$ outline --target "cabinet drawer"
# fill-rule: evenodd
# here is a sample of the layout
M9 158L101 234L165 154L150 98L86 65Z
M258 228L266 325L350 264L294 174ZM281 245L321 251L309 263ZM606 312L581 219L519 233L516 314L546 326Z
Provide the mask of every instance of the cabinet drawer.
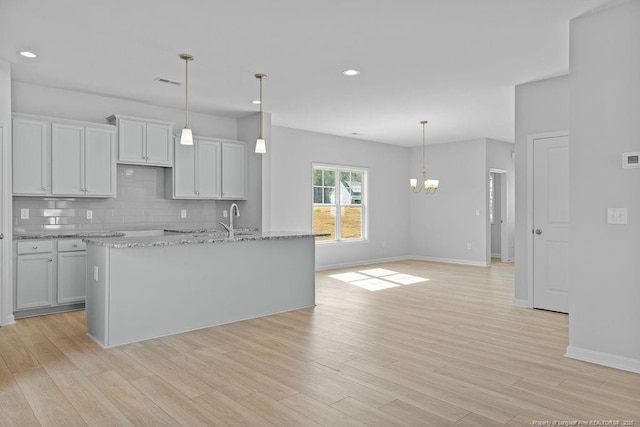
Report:
M48 240L46 241L18 242L17 247L17 254L30 254L52 252L53 250L53 241Z
M58 251L61 252L78 251L82 251L86 250L86 243L79 239L72 239L68 240L58 240Z

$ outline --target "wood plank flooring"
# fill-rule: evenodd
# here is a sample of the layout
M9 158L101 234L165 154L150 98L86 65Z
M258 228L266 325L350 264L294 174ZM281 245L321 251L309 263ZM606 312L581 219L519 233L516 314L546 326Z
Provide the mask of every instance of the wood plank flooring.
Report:
M458 426L532 425L536 421L629 421L640 427L640 375L563 358L567 342L567 315L513 307L513 265L496 262L490 269L411 260L316 273L317 307L210 328L105 350L87 337L83 311L17 320L16 325L0 328L0 426L101 425L172 426ZM330 276L357 272L371 283L395 287L373 291L362 287L365 282L345 282ZM393 282L411 281L410 275L428 280L404 286ZM409 277L373 269L385 269Z

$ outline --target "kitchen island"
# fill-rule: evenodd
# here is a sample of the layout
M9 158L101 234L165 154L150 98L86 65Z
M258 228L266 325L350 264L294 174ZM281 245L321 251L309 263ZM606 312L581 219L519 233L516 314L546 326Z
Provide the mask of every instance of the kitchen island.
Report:
M289 232L255 232L239 235L231 239L220 233L201 233L143 237L87 238L87 292L86 313L89 335L102 346L111 347L177 333L308 307L315 305L315 237L320 234Z

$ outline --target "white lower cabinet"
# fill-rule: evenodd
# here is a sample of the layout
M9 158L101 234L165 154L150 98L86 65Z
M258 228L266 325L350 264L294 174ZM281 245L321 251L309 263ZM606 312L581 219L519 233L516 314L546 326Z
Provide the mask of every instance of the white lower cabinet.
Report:
M41 253L43 254L23 255L18 255L16 273L17 278L16 295L16 309L18 310L51 306L53 303L53 253Z
M81 239L65 239L63 240L46 240L20 241L16 242L15 271L15 314L16 318L76 308L81 308L86 296L86 245Z
M77 252L58 252L58 259L57 286L57 303L61 304L77 302L81 302L85 300L86 294L86 251L79 251Z

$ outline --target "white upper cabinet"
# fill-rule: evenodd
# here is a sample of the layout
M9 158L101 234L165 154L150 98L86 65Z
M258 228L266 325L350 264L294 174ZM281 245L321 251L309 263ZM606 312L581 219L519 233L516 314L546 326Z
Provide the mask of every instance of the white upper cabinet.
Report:
M117 174L116 167L116 134L115 129L109 129L105 127L85 127L85 195L93 197L116 196L116 191L117 185L116 178Z
M243 143L236 143L222 142L222 193L221 195L223 199L240 200L246 199L247 187L247 145Z
M172 172L173 180L173 198L188 199L219 199L221 194L220 175L221 143L215 140L195 137L193 145L180 145L177 137L175 143L175 164Z
M115 126L61 119L23 115L14 115L13 153L14 195L85 197L114 197L116 193Z
M43 196L50 195L50 123L46 121L15 117L12 122L13 141L12 146L13 168L13 195L28 195Z
M66 124L52 123L52 160L52 195L65 196L92 197L114 197L116 193L115 133L113 127L108 125L80 126Z
M53 123L52 126L52 193L57 195L84 196L85 192L85 188L84 177L85 173L84 152L84 127Z
M106 119L112 124L116 124L118 131L118 163L173 167L173 123L141 118L118 115L112 115Z
M172 180L171 197L178 199L212 199L245 200L247 196L247 144L239 141L232 141L203 137L194 137L194 145L190 146L180 145L177 137L175 143L175 163L172 172Z
M197 139L197 149L196 162L198 197L205 198L220 198L221 194L220 169L221 161L221 146L220 142L202 139Z

